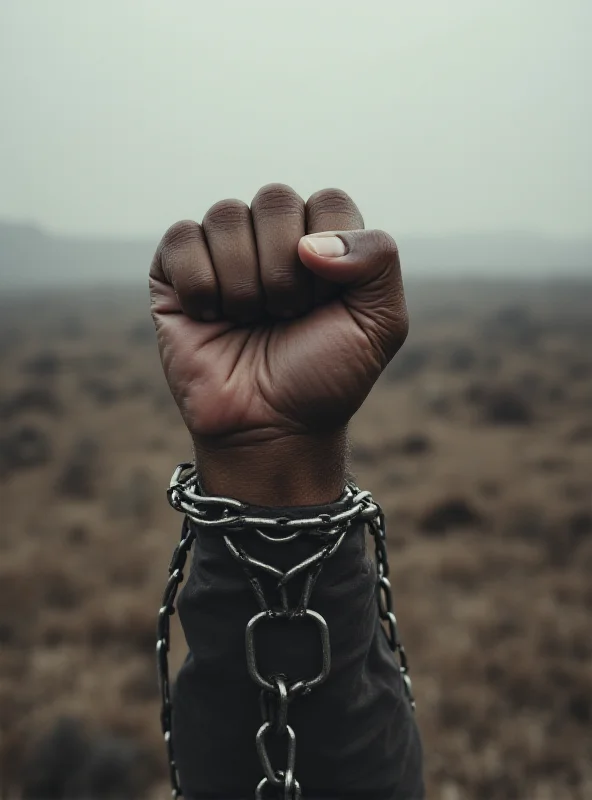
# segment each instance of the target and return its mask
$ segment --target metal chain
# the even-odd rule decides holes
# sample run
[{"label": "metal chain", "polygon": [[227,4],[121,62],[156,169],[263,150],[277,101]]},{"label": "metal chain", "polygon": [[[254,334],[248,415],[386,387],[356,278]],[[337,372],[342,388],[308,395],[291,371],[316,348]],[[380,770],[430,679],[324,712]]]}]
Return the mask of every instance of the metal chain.
[{"label": "metal chain", "polygon": [[172,708],[168,662],[168,653],[170,649],[170,618],[175,612],[175,599],[179,588],[184,578],[183,571],[189,552],[195,539],[195,533],[191,528],[188,517],[184,517],[181,538],[173,553],[169,568],[169,577],[165,588],[157,622],[157,640],[156,649],[159,683],[161,698],[161,709],[160,720],[166,748],[172,794],[174,800],[182,795],[177,767],[174,754],[172,739]]},{"label": "metal chain", "polygon": [[390,570],[386,545],[386,520],[381,508],[377,517],[369,522],[368,526],[374,539],[375,549],[375,560],[377,575],[376,591],[378,612],[391,650],[398,659],[399,672],[403,682],[406,695],[413,711],[416,707],[411,680],[409,673],[409,664],[405,649],[399,636],[397,620],[393,610],[392,588],[388,578]]},{"label": "metal chain", "polygon": [[[365,521],[374,539],[377,577],[376,590],[378,611],[389,646],[398,658],[399,670],[410,705],[415,709],[406,653],[400,641],[393,605],[386,545],[385,517],[369,491],[361,491],[354,483],[348,483],[340,500],[346,509],[335,514],[320,514],[314,517],[300,518],[250,516],[248,505],[231,498],[205,496],[202,492],[193,464],[185,463],[175,469],[167,492],[170,505],[184,514],[181,538],[169,565],[169,576],[158,616],[157,637],[157,657],[161,702],[161,726],[166,744],[173,800],[182,795],[172,741],[172,708],[168,667],[168,654],[170,646],[170,618],[175,612],[175,599],[180,586],[187,557],[195,539],[193,524],[223,530],[223,539],[231,555],[239,562],[249,581],[261,610],[248,621],[245,636],[248,673],[260,690],[259,702],[262,722],[256,736],[256,748],[264,775],[256,788],[255,799],[260,800],[273,796],[279,800],[301,800],[301,790],[295,776],[296,734],[288,722],[289,705],[299,695],[305,696],[327,679],[331,665],[330,635],[326,620],[308,606],[314,586],[326,561],[336,553],[354,519]],[[321,647],[321,668],[315,677],[290,681],[286,675],[262,675],[258,665],[255,633],[258,627],[269,620],[312,622],[318,630]],[[304,535],[319,543],[319,550],[285,572],[250,556],[231,534],[245,529],[253,530],[265,541],[282,544]],[[287,749],[285,769],[274,769],[267,750],[270,736],[285,740]],[[300,575],[303,580],[298,602],[290,608],[287,584]],[[275,603],[268,602],[260,574],[274,579]]]}]

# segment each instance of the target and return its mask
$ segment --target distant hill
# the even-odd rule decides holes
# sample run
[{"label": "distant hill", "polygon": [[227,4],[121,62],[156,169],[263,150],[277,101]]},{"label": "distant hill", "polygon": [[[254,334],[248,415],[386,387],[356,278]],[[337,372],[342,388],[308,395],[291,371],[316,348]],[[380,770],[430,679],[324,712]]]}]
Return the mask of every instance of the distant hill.
[{"label": "distant hill", "polygon": [[146,281],[147,270],[158,240],[153,242],[140,240],[79,238],[54,236],[35,226],[0,223],[0,287],[21,287],[26,284],[41,286],[64,284],[93,283],[117,280],[128,282]]},{"label": "distant hill", "polygon": [[[525,233],[501,233],[422,237],[401,235],[398,239],[406,278],[436,276],[440,278],[462,274],[493,278],[497,275],[533,276],[592,275],[592,239],[562,240]],[[31,283],[38,287],[65,284],[84,284],[116,281],[145,284],[147,270],[158,240],[109,239],[64,237],[52,235],[33,225],[0,222],[0,289],[17,288]]]}]

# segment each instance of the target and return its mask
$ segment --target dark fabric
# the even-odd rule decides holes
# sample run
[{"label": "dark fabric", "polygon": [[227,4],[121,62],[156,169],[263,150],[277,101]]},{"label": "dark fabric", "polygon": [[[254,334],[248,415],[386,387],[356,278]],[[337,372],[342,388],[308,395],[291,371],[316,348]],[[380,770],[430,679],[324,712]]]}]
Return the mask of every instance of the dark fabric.
[{"label": "dark fabric", "polygon": [[[325,565],[313,593],[309,607],[323,615],[330,626],[332,670],[327,681],[303,698],[296,698],[289,708],[289,723],[297,734],[296,773],[305,800],[420,800],[424,798],[421,745],[414,717],[404,694],[402,682],[378,620],[374,589],[376,579],[371,549],[372,541],[358,524],[347,535],[340,549]],[[240,565],[230,555],[219,533],[201,530],[197,534],[190,574],[179,596],[179,614],[190,651],[177,678],[173,703],[173,739],[183,794],[192,800],[251,800],[262,773],[255,747],[255,735],[261,723],[258,701],[259,691],[247,673],[245,653],[245,628],[250,618],[260,610]],[[286,673],[290,681],[317,674],[320,664],[320,637],[310,620],[303,623],[263,622],[255,634],[261,674]],[[251,532],[235,534],[249,553],[284,570],[313,552],[317,547],[303,538],[287,544],[268,544]],[[281,753],[271,763],[282,768]]]}]

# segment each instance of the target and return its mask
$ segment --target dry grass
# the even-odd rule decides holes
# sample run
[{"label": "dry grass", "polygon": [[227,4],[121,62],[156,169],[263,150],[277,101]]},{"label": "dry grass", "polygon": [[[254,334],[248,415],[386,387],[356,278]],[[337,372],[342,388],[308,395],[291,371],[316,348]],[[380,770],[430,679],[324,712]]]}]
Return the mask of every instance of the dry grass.
[{"label": "dry grass", "polygon": [[[592,284],[552,286],[412,287],[413,336],[356,419],[352,430],[354,467],[361,483],[373,490],[388,512],[396,601],[406,648],[411,658],[425,748],[429,797],[435,800],[583,800],[592,796],[592,581],[592,370],[590,366]],[[23,782],[30,798],[43,765],[58,758],[53,751],[29,756],[40,732],[53,729],[55,751],[90,764],[72,791],[85,792],[106,757],[112,781],[129,797],[166,794],[153,655],[155,615],[180,520],[167,506],[163,489],[175,464],[189,455],[188,440],[162,378],[143,299],[125,292],[8,299],[0,313],[0,798],[20,796]],[[173,659],[178,665],[185,647],[175,626]],[[82,722],[85,734],[74,723],[54,729],[64,715]]]}]

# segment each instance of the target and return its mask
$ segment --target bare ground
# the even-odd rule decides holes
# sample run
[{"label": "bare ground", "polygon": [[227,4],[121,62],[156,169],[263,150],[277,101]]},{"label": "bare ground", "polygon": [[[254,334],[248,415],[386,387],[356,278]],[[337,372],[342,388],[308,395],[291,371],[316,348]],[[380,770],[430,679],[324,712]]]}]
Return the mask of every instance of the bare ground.
[{"label": "bare ground", "polygon": [[[352,429],[352,465],[361,485],[370,488],[387,510],[396,607],[412,668],[425,747],[429,797],[435,800],[583,800],[592,794],[592,283],[564,281],[551,284],[422,284],[410,286],[413,334],[356,419]],[[0,311],[0,798],[54,796],[116,797],[168,796],[153,655],[156,610],[181,519],[168,507],[164,491],[174,464],[189,457],[188,440],[161,374],[143,293],[100,291],[3,298]],[[69,795],[46,788],[69,771]],[[185,654],[181,633],[174,628],[174,663]],[[39,734],[52,733],[39,751]]]}]

